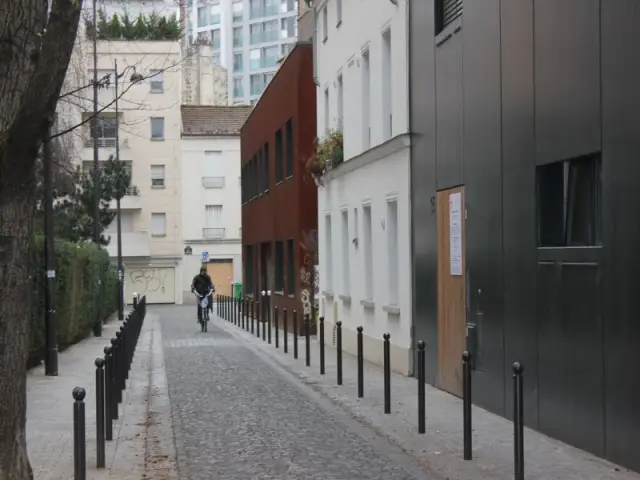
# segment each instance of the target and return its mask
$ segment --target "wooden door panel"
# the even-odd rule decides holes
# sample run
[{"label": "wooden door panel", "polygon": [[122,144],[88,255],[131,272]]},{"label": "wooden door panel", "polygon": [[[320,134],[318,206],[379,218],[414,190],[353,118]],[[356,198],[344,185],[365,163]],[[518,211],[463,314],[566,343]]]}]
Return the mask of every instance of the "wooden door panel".
[{"label": "wooden door panel", "polygon": [[217,293],[224,295],[231,295],[231,284],[233,281],[233,264],[231,260],[226,261],[212,262],[207,264],[207,272],[211,278]]},{"label": "wooden door panel", "polygon": [[[437,193],[438,279],[438,361],[437,384],[442,389],[458,396],[462,395],[462,372],[461,357],[466,345],[466,298],[465,223],[464,219],[465,215],[464,187],[458,187]],[[461,253],[461,266],[459,274],[452,274],[451,254],[450,195],[460,193]]]}]

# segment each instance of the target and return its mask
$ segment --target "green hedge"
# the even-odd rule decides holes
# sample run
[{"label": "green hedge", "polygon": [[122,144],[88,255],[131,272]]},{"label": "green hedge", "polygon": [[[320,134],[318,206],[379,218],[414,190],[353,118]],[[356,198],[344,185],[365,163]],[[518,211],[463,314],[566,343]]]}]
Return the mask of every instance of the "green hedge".
[{"label": "green hedge", "polygon": [[[58,347],[61,351],[86,337],[92,330],[92,322],[97,307],[100,319],[105,320],[117,309],[118,282],[116,268],[111,264],[107,252],[103,249],[98,250],[93,244],[77,244],[56,238],[55,244],[56,250],[55,266],[56,276],[56,308]],[[33,278],[29,364],[34,365],[43,359],[45,328],[45,290],[46,274],[44,254],[44,236],[35,236],[33,248]],[[97,305],[91,300],[98,298]]]}]

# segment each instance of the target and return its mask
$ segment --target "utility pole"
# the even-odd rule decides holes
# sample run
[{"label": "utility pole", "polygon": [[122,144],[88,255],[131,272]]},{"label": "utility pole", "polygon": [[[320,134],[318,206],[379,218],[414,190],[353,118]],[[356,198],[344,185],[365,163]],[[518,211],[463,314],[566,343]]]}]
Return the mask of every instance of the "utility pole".
[{"label": "utility pole", "polygon": [[[93,171],[94,203],[94,244],[100,249],[100,207],[99,203],[100,195],[100,180],[99,163],[98,140],[98,89],[97,34],[98,25],[97,10],[97,0],[93,0],[93,20],[94,24],[93,33],[93,63],[94,67],[93,72],[93,126],[92,130],[93,144],[93,155],[94,167]],[[98,296],[92,299],[94,308],[93,329],[94,336],[100,337],[102,333],[102,324],[97,306],[98,304]]]},{"label": "utility pole", "polygon": [[52,161],[51,142],[51,122],[48,118],[45,137],[43,141],[44,192],[45,222],[45,261],[46,265],[45,328],[45,376],[58,376],[58,353],[56,319],[55,286],[55,269],[54,260],[55,256],[54,233]]},{"label": "utility pole", "polygon": [[[124,318],[124,274],[122,258],[122,242],[121,219],[121,203],[120,192],[117,191],[116,199],[117,221],[117,253],[118,273],[119,287],[118,318],[121,322]],[[120,167],[119,122],[118,95],[118,88],[119,76],[117,64],[117,60],[114,60],[115,80],[115,92],[116,134],[116,161]]]}]

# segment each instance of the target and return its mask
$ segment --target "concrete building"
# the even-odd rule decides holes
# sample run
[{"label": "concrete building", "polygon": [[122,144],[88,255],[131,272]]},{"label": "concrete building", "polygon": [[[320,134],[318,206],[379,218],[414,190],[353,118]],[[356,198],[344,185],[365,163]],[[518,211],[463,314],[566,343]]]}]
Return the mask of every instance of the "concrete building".
[{"label": "concrete building", "polygon": [[313,79],[312,45],[306,43],[298,43],[283,63],[241,130],[242,182],[242,202],[244,293],[247,297],[257,299],[261,291],[272,291],[271,306],[288,309],[289,332],[292,326],[292,311],[297,309],[299,323],[305,314],[311,314],[312,283],[310,277],[315,264],[317,229],[317,189],[312,179],[308,177],[304,167],[305,160],[311,156],[316,132],[315,99],[316,89]]},{"label": "concrete building", "polygon": [[273,77],[278,67],[278,59],[291,51],[297,39],[297,20],[298,6],[296,0],[215,0],[210,2],[193,2],[192,7],[186,9],[189,18],[188,37],[192,41],[201,38],[209,40],[213,48],[213,61],[223,66],[229,71],[228,83],[229,104],[254,104]]},{"label": "concrete building", "polygon": [[524,422],[531,427],[640,472],[640,460],[636,439],[640,426],[640,365],[637,359],[640,340],[637,301],[640,291],[635,278],[640,259],[640,217],[633,206],[640,202],[638,112],[640,108],[640,11],[637,0],[500,1],[412,0],[410,19],[413,237],[413,267],[415,340],[427,341],[427,381],[456,394],[461,391],[460,352],[467,347],[472,352],[474,401],[488,410],[510,417],[513,411],[513,362],[524,365]]},{"label": "concrete building", "polygon": [[[131,169],[132,187],[121,203],[122,240],[125,269],[125,289],[127,302],[131,300],[133,292],[146,293],[149,303],[182,303],[182,238],[181,234],[180,107],[181,90],[180,69],[181,52],[178,41],[98,41],[98,75],[104,86],[99,91],[99,117],[97,122],[89,121],[84,124],[80,135],[76,136],[77,156],[85,172],[92,172],[94,153],[90,126],[96,124],[99,162],[103,162],[116,153],[118,143],[120,158]],[[87,88],[74,96],[74,101],[63,107],[65,122],[79,124],[93,114],[92,89]],[[93,73],[89,52],[80,51],[73,56],[78,60],[67,75],[80,85],[90,85]],[[105,233],[112,239],[107,249],[111,257],[117,257],[116,224],[114,220]],[[116,128],[115,95],[115,64],[116,60],[119,74],[118,86],[121,96],[118,103],[119,130]],[[143,76],[144,80],[131,83],[131,75],[135,72]]]},{"label": "concrete building", "polygon": [[374,9],[364,2],[315,1],[318,99],[318,137],[322,140],[337,130],[343,134],[342,157],[332,157],[323,178],[324,186],[319,189],[318,211],[322,304],[322,311],[329,326],[341,319],[343,326],[344,350],[356,354],[356,327],[363,326],[365,358],[378,364],[382,363],[381,338],[386,331],[391,335],[392,369],[405,374],[411,373],[412,363],[411,334],[412,321],[410,217],[410,143],[408,111],[407,1],[378,1]]},{"label": "concrete building", "polygon": [[228,73],[225,68],[213,62],[211,46],[209,42],[196,42],[187,46],[183,44],[182,53],[183,58],[181,66],[182,72],[181,83],[182,95],[182,105],[228,105]]},{"label": "concrete building", "polygon": [[230,295],[232,282],[242,282],[241,211],[240,158],[240,129],[251,112],[252,106],[186,106],[181,107],[182,123],[182,159],[181,163],[182,195],[183,269],[184,273],[181,287],[185,295],[191,295],[190,288],[193,276],[197,274],[202,263],[205,263],[218,293]]}]

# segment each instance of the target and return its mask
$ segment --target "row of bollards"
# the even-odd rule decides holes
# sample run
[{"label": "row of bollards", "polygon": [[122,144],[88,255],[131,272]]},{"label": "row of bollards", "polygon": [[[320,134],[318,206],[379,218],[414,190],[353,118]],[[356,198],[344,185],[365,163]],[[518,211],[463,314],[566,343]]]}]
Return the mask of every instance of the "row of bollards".
[{"label": "row of bollards", "polygon": [[[260,339],[260,323],[263,329],[262,340],[267,341],[264,333],[268,332],[268,343],[271,344],[271,323],[270,292],[262,292],[263,302],[218,295],[218,311],[219,316],[254,334],[254,321],[256,325],[256,336]],[[524,430],[522,365],[516,361],[513,366],[514,411],[513,415],[514,433],[514,480],[524,480]],[[463,451],[464,460],[469,461],[473,459],[472,444],[472,360],[470,352],[464,351],[462,355]],[[418,340],[417,345],[418,413],[418,433],[422,434],[426,433],[426,343]],[[390,333],[384,333],[382,340],[383,348],[384,414],[391,414],[391,382]],[[357,326],[357,398],[364,398],[364,351],[363,326]],[[337,385],[343,385],[342,321],[337,321],[335,327]],[[319,350],[320,374],[325,375],[325,342],[324,317],[319,317]],[[303,332],[305,339],[305,363],[307,367],[311,366],[310,343],[310,315],[304,315]],[[298,321],[297,310],[292,311],[292,321],[294,339],[293,348],[293,357],[298,360]],[[287,308],[281,309],[283,321],[283,351],[288,354],[288,327]],[[273,316],[275,332],[275,347],[279,349],[279,321],[280,310],[276,305],[273,309]]]},{"label": "row of bollards", "polygon": [[[96,426],[97,468],[106,468],[106,441],[113,441],[113,420],[118,420],[118,405],[122,402],[123,392],[126,388],[126,381],[133,361],[135,350],[146,314],[146,297],[139,298],[136,294],[133,303],[133,310],[122,323],[116,335],[104,349],[104,357],[99,357],[95,360],[96,372]],[[75,387],[72,393],[74,400],[73,412],[74,430],[74,480],[86,480],[86,440],[85,401],[86,393],[85,388]]]}]

